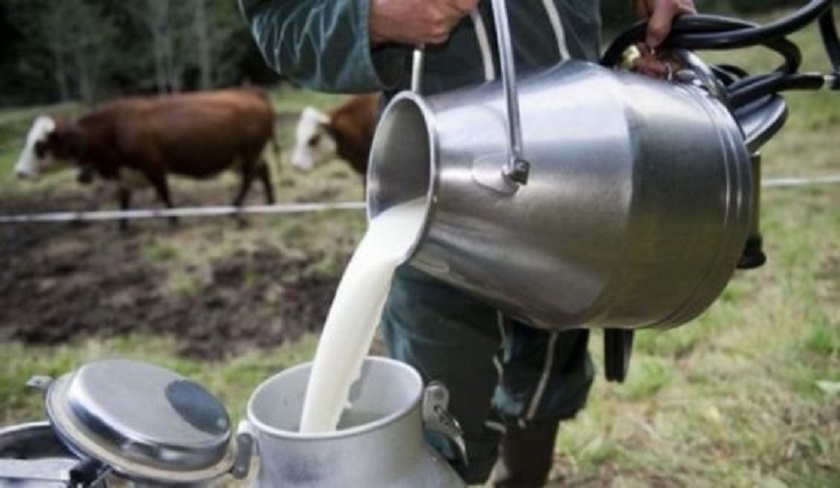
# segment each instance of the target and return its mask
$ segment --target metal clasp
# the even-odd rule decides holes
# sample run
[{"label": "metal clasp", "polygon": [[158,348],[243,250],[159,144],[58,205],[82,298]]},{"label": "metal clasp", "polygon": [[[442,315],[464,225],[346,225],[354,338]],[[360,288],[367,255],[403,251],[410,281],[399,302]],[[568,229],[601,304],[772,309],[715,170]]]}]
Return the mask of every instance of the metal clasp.
[{"label": "metal clasp", "polygon": [[425,428],[443,435],[454,447],[459,461],[467,465],[467,455],[465,443],[463,437],[463,431],[458,422],[447,410],[449,403],[449,392],[445,385],[438,381],[431,381],[424,390],[422,408],[422,415]]}]

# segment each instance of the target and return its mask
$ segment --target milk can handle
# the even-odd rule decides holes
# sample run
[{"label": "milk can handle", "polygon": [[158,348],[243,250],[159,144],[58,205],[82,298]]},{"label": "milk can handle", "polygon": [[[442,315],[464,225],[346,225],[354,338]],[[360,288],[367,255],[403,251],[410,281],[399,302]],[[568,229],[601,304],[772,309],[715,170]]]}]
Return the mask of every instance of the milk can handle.
[{"label": "milk can handle", "polygon": [[[530,165],[523,156],[523,145],[520,114],[517,91],[515,66],[508,18],[505,0],[492,0],[492,7],[497,34],[497,41],[503,88],[506,97],[507,123],[507,130],[509,139],[508,158],[503,170],[505,176],[515,182],[523,184],[527,182]],[[419,94],[421,87],[424,56],[424,45],[417,45],[414,50],[413,59],[411,90]]]}]

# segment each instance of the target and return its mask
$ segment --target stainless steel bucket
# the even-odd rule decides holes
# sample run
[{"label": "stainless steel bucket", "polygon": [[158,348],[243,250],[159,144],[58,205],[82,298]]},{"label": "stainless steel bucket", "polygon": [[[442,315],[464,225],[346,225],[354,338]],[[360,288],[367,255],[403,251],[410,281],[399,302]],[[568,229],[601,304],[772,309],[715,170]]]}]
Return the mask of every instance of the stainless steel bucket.
[{"label": "stainless steel bucket", "polygon": [[415,488],[426,487],[432,488],[463,487],[463,483],[449,464],[424,442],[422,405],[423,385],[419,374],[407,365],[387,358],[371,357],[365,359],[360,377],[351,390],[349,401],[352,406],[341,420],[337,431],[323,434],[300,434],[298,430],[311,362],[287,369],[263,382],[253,393],[247,406],[247,418],[259,456],[259,470],[255,485],[260,488],[279,487],[375,487],[379,486]]},{"label": "stainless steel bucket", "polygon": [[[43,421],[10,426],[0,429],[0,487],[10,486],[18,488],[62,488],[70,485],[70,471],[79,464],[80,460],[64,446],[55,434],[49,422]],[[96,485],[97,488],[105,488],[105,482]]]},{"label": "stainless steel bucket", "polygon": [[[685,323],[706,309],[718,296],[730,278],[743,249],[750,224],[752,185],[750,157],[741,128],[721,101],[698,83],[657,80],[580,61],[569,61],[546,71],[524,77],[515,87],[512,106],[510,79],[423,98],[413,91],[398,94],[385,109],[374,137],[368,176],[367,208],[371,218],[394,205],[421,197],[427,200],[426,227],[407,263],[499,307],[508,314],[547,329],[598,327],[632,329],[649,326],[670,327]],[[527,180],[513,170],[526,159]],[[521,140],[511,137],[511,128],[521,131]]]}]

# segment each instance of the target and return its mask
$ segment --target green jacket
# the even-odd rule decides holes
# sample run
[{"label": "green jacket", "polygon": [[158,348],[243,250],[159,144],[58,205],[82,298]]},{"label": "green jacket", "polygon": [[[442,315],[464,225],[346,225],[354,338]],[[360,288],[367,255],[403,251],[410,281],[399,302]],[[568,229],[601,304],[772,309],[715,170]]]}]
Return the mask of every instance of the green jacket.
[{"label": "green jacket", "polygon": [[[285,77],[310,89],[341,93],[382,91],[391,92],[407,88],[410,81],[411,46],[394,44],[371,50],[368,40],[369,0],[239,0],[241,9],[268,64]],[[518,73],[553,65],[568,57],[597,60],[600,19],[599,0],[507,0],[507,5]],[[422,91],[428,94],[494,79],[499,71],[490,0],[484,0],[477,11],[458,24],[445,45],[427,47]]]}]

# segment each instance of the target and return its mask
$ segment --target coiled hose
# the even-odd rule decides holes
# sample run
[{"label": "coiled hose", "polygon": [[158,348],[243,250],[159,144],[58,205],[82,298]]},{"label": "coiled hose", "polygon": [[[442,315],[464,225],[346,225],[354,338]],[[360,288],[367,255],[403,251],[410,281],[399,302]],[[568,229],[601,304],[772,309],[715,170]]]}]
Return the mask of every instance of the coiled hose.
[{"label": "coiled hose", "polygon": [[[813,0],[786,17],[765,25],[761,25],[739,19],[713,15],[698,14],[681,16],[675,20],[670,34],[661,47],[665,50],[672,49],[703,50],[726,50],[757,46],[763,46],[779,54],[785,60],[779,67],[768,73],[751,75],[739,67],[728,65],[712,66],[712,71],[725,88],[727,105],[734,110],[765,96],[787,90],[815,90],[823,88],[840,89],[840,44],[833,15],[832,0]],[[801,51],[787,36],[809,25],[816,20],[818,24],[823,44],[832,67],[833,73],[800,73]],[[626,49],[644,40],[647,28],[647,22],[640,22],[622,33],[613,41],[601,58],[601,64],[610,67],[617,65]]]}]

